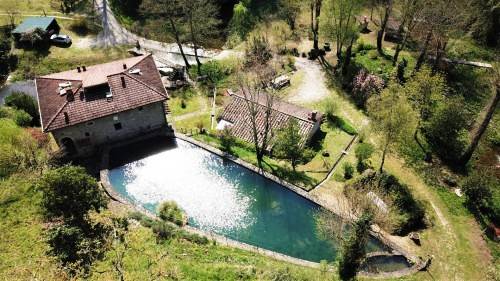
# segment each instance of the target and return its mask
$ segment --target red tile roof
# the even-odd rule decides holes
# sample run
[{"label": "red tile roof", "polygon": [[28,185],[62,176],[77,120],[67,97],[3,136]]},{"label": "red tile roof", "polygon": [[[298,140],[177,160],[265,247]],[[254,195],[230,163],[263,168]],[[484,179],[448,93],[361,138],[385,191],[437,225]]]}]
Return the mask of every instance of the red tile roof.
[{"label": "red tile roof", "polygon": [[[145,55],[116,61],[99,65],[90,66],[80,73],[76,70],[72,70],[48,75],[36,78],[36,84],[43,130],[50,131],[74,125],[135,108],[168,99],[168,95],[163,86],[154,61],[151,55]],[[68,99],[67,95],[59,96],[59,83],[71,82],[74,95],[74,99]],[[104,93],[94,93],[97,87],[108,85],[113,98],[107,99]],[[129,71],[139,69],[141,74],[133,74]],[[124,88],[122,84],[122,76],[125,84]]]},{"label": "red tile roof", "polygon": [[[242,92],[233,92],[228,90],[228,94],[231,96],[231,100],[222,113],[220,119],[225,120],[232,123],[231,131],[233,135],[248,142],[253,142],[252,124],[250,120],[249,108],[247,102],[253,102],[258,104],[256,121],[257,119],[258,132],[264,131],[265,121],[266,100],[267,100],[266,94],[260,94],[257,101],[253,101],[249,98],[247,99]],[[303,141],[306,142],[308,137],[313,133],[314,127],[317,123],[321,121],[321,114],[317,112],[316,121],[311,119],[311,110],[288,103],[274,97],[273,104],[273,109],[271,115],[271,126],[272,136],[281,128],[285,126],[291,119],[296,119],[299,125],[300,132],[303,137]]]}]

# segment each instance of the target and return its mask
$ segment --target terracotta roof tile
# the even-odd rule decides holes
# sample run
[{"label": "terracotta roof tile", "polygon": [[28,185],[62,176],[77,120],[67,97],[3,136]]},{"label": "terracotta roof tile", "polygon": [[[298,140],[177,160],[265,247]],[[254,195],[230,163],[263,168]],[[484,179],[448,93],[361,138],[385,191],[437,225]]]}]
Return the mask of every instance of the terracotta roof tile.
[{"label": "terracotta roof tile", "polygon": [[[321,115],[318,113],[316,121],[310,120],[310,116],[311,110],[290,104],[275,98],[273,102],[273,110],[271,114],[271,139],[277,131],[282,128],[292,119],[297,120],[300,129],[300,133],[303,137],[303,141],[306,142],[308,137],[312,134],[315,124],[321,120]],[[234,124],[231,126],[233,135],[248,142],[253,142],[253,134],[248,102],[253,102],[244,97],[242,93],[235,93],[228,91],[231,95],[231,99],[229,103],[225,108],[220,118]],[[257,131],[262,133],[265,129],[265,112],[266,108],[265,103],[266,99],[266,95],[260,95],[257,105]]]},{"label": "terracotta roof tile", "polygon": [[[43,130],[50,131],[96,119],[102,117],[133,109],[138,107],[168,99],[168,95],[163,87],[153,59],[150,55],[126,60],[122,60],[110,63],[88,67],[85,75],[70,76],[70,72],[57,73],[37,78],[36,83]],[[71,81],[75,99],[69,100],[67,96],[60,96],[58,90],[58,84]],[[79,90],[89,84],[87,79],[91,79],[91,84],[103,80],[101,86],[85,89],[85,94]],[[129,70],[140,64],[141,74],[130,74]],[[123,61],[132,65],[123,70]],[[106,98],[106,91],[112,92],[112,98]],[[120,65],[121,71],[116,67]],[[93,77],[92,75],[105,77]],[[122,85],[122,77],[125,86]],[[73,80],[76,78],[84,80]]]}]

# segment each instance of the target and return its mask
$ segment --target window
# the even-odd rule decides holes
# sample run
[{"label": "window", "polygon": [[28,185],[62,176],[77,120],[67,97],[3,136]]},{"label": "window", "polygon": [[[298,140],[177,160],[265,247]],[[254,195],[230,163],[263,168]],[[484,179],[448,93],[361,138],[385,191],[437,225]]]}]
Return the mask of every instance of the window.
[{"label": "window", "polygon": [[94,124],[94,122],[92,121],[88,122],[85,124],[88,126],[93,126]]},{"label": "window", "polygon": [[90,133],[89,132],[85,132],[85,136],[88,137],[90,136]]},{"label": "window", "polygon": [[141,106],[137,109],[140,111],[144,110],[143,109],[143,107]]},{"label": "window", "polygon": [[114,126],[115,130],[121,130],[122,129],[122,125],[119,121],[118,123],[115,123]]}]

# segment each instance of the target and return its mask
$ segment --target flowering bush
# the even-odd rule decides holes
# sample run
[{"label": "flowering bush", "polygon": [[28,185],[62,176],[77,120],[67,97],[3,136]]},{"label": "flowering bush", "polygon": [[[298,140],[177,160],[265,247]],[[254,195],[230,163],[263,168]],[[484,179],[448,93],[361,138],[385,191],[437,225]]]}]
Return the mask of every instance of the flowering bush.
[{"label": "flowering bush", "polygon": [[369,73],[362,69],[356,76],[353,81],[353,87],[352,94],[353,98],[357,104],[357,105],[361,107],[365,107],[366,102],[372,95],[377,94],[383,89],[385,84],[383,79],[375,75]]}]

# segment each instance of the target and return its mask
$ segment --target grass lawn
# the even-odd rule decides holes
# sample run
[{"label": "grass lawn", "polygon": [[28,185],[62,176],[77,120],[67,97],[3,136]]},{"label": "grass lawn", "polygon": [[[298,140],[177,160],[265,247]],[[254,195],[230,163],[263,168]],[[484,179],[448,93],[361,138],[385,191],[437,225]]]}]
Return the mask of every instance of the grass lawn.
[{"label": "grass lawn", "polygon": [[33,51],[16,50],[19,59],[17,69],[12,73],[13,81],[31,79],[35,76],[64,71],[69,70],[81,65],[91,65],[108,62],[116,59],[125,58],[130,56],[127,52],[128,46],[122,46],[110,48],[77,48],[72,46],[68,48],[61,48],[53,46],[48,49],[47,53],[43,54]]},{"label": "grass lawn", "polygon": [[22,175],[14,175],[7,179],[0,179],[0,261],[0,279],[5,280],[66,280],[63,274],[52,257],[45,255],[49,249],[45,241],[45,229],[39,209],[40,195],[33,187],[33,183],[36,179],[35,174],[24,174]]},{"label": "grass lawn", "polygon": [[38,14],[43,15],[43,10],[48,14],[61,14],[60,10],[60,6],[57,1],[47,0],[2,0],[0,3],[0,13],[4,13],[4,9],[5,10],[9,8],[14,8],[22,13],[27,13]]}]

